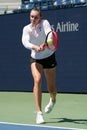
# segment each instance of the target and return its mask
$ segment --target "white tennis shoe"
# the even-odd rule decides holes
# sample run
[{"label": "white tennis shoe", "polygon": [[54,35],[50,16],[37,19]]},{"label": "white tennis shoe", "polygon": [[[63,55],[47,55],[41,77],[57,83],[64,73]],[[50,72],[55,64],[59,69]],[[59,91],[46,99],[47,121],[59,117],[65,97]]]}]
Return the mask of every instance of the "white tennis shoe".
[{"label": "white tennis shoe", "polygon": [[45,113],[47,113],[51,112],[54,106],[56,101],[53,102],[51,97],[50,100],[46,107],[45,108]]},{"label": "white tennis shoe", "polygon": [[36,120],[36,124],[42,124],[46,122],[44,121],[42,112],[37,112]]}]

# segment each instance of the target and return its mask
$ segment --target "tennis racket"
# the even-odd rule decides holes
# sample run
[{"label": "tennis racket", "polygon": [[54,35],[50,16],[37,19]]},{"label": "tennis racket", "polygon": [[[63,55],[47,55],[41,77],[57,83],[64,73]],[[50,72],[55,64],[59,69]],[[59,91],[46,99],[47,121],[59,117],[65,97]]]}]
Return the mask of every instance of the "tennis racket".
[{"label": "tennis racket", "polygon": [[45,44],[43,46],[44,49],[47,48],[53,51],[54,51],[58,48],[59,44],[58,34],[53,30],[51,30],[47,35],[45,40]]}]

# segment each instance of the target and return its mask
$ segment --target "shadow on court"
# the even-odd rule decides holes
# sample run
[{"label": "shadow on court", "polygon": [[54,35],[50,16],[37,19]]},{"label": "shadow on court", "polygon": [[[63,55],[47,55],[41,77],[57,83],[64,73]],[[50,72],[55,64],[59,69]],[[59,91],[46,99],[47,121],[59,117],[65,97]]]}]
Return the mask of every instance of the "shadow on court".
[{"label": "shadow on court", "polygon": [[87,119],[75,119],[63,118],[50,118],[56,121],[46,122],[49,123],[68,123],[79,124],[83,124],[87,125]]}]

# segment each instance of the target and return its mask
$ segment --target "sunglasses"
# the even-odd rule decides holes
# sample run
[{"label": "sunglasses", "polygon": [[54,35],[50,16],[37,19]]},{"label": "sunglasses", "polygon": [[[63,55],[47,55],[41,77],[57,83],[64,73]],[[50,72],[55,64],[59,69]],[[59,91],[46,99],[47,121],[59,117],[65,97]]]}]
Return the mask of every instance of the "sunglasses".
[{"label": "sunglasses", "polygon": [[39,19],[39,17],[37,16],[30,15],[30,17],[35,19]]}]

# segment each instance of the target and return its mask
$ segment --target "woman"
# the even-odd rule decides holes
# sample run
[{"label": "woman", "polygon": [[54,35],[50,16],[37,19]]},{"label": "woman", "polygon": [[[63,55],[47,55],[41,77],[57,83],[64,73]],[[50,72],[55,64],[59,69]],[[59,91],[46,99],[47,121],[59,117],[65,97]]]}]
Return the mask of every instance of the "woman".
[{"label": "woman", "polygon": [[30,24],[27,25],[23,28],[22,41],[23,44],[26,48],[31,50],[31,56],[30,60],[31,64],[31,70],[34,81],[34,88],[33,86],[34,97],[36,105],[37,112],[36,119],[36,123],[39,124],[43,123],[45,122],[43,118],[42,110],[41,106],[42,100],[42,94],[41,90],[42,82],[42,74],[43,70],[46,78],[47,84],[47,86],[48,90],[50,94],[50,100],[48,104],[45,108],[45,112],[48,113],[51,111],[55,103],[56,99],[56,95],[57,91],[55,86],[56,70],[56,65],[57,65],[55,57],[55,52],[50,50],[51,49],[44,49],[43,47],[46,36],[49,31],[51,31],[51,27],[48,21],[42,19],[42,15],[41,10],[37,9],[32,9],[30,13]]}]

